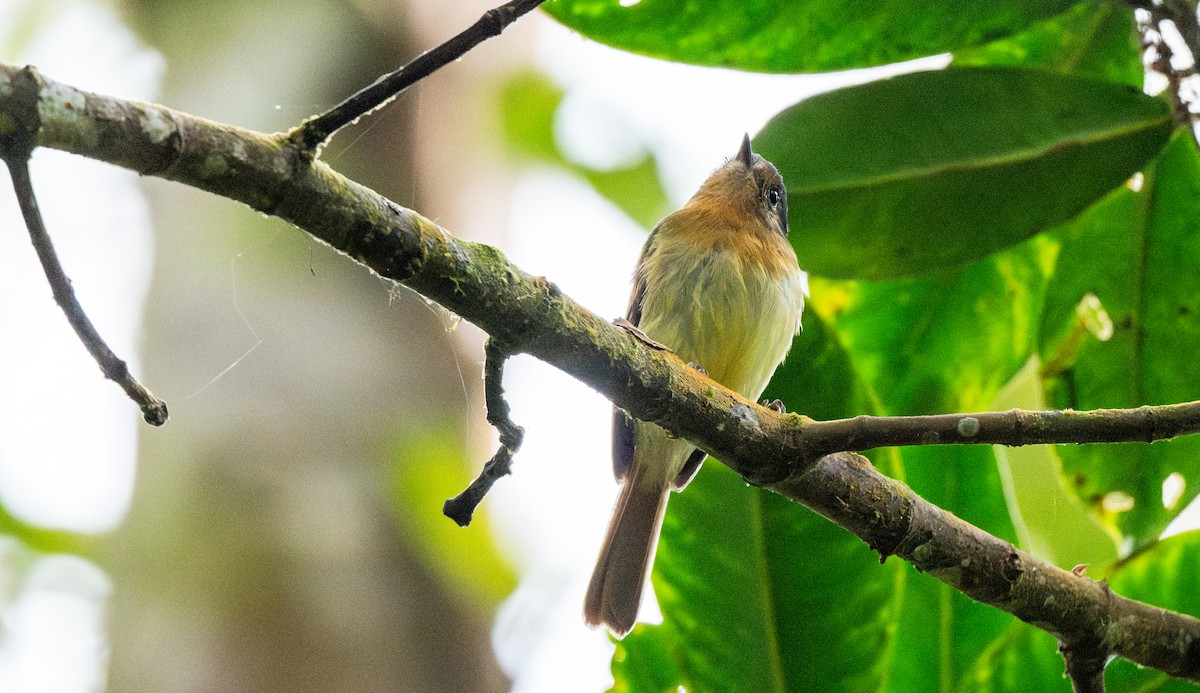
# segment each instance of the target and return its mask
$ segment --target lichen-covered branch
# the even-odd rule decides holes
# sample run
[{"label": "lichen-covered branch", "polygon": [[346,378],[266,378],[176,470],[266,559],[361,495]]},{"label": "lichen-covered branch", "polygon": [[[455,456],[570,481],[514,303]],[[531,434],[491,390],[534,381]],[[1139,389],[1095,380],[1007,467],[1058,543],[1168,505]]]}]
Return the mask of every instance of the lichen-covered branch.
[{"label": "lichen-covered branch", "polygon": [[[339,175],[282,135],[267,135],[207,121],[161,107],[88,94],[0,64],[0,156],[4,155],[4,128],[32,127],[36,144],[91,157],[216,193],[289,221],[384,276],[402,282],[483,328],[510,353],[529,353],[585,382],[635,417],[660,424],[691,441],[751,481],[811,507],[863,539],[883,555],[897,555],[978,600],[1004,610],[1055,635],[1069,651],[1101,642],[1103,650],[1177,676],[1200,681],[1200,620],[1120,598],[1100,583],[1049,565],[927,503],[901,483],[880,474],[858,455],[830,452],[894,444],[1070,442],[1155,439],[1196,432],[1200,415],[1197,403],[1106,412],[1022,412],[820,422],[770,411],[697,374],[670,353],[649,348],[634,336],[575,304],[546,279],[527,275],[492,247],[458,240],[428,220]],[[11,116],[32,107],[38,122],[23,123]]]}]

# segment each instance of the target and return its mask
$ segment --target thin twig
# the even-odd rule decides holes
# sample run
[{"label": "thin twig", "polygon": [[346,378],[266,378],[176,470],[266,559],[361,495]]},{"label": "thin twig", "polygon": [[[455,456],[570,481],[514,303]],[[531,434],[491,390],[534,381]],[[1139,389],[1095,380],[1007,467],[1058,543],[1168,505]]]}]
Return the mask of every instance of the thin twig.
[{"label": "thin twig", "polygon": [[510,473],[512,460],[523,441],[524,429],[513,422],[510,417],[510,407],[504,398],[502,384],[503,366],[510,353],[491,337],[485,345],[484,390],[488,422],[499,431],[500,447],[495,454],[485,465],[479,476],[460,494],[446,501],[442,512],[462,527],[469,525],[474,511],[497,480]]},{"label": "thin twig", "polygon": [[372,84],[356,93],[328,111],[306,121],[288,134],[290,140],[301,145],[305,150],[316,151],[336,132],[364,115],[384,106],[404,90],[449,63],[455,61],[484,40],[497,36],[512,22],[542,4],[546,0],[513,0],[487,12],[473,25],[444,43],[420,55],[394,72],[381,76]]},{"label": "thin twig", "polygon": [[112,351],[100,335],[76,299],[70,280],[63,269],[44,224],[36,199],[29,173],[28,159],[6,159],[19,204],[33,244],[43,268],[55,299],[73,329],[107,378],[116,382],[141,409],[145,420],[158,427],[168,420],[168,412],[166,403],[156,397],[130,374],[127,364]]},{"label": "thin twig", "polygon": [[801,434],[806,458],[817,458],[833,452],[848,451],[861,452],[878,447],[963,444],[995,444],[1013,447],[1038,444],[1072,444],[1128,442],[1152,442],[1200,432],[1200,401],[1175,404],[1146,406],[1130,409],[1119,409],[1030,411],[1018,409],[996,412],[918,416],[866,416],[828,421],[806,421]]}]

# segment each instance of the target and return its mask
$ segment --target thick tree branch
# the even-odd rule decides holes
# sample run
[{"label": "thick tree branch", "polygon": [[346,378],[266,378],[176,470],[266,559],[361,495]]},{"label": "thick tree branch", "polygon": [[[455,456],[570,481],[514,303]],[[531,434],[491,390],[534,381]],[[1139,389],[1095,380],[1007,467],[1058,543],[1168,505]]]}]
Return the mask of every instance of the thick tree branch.
[{"label": "thick tree branch", "polygon": [[[45,80],[27,78],[32,73],[0,65],[0,126],[33,127],[37,144],[80,154],[220,194],[286,220],[353,257],[382,276],[401,281],[485,329],[510,353],[527,352],[587,383],[634,416],[677,432],[750,480],[816,510],[858,536],[883,555],[897,555],[979,601],[991,604],[1057,636],[1068,651],[1112,653],[1180,677],[1200,681],[1200,620],[1121,598],[1104,584],[1049,565],[929,504],[901,483],[881,475],[859,455],[827,452],[886,444],[1146,440],[1196,431],[1198,415],[1196,404],[1112,412],[1009,413],[821,422],[772,412],[695,373],[672,354],[648,348],[629,333],[578,306],[546,279],[528,276],[491,247],[458,240],[428,220],[335,173],[281,135],[266,135],[203,120],[162,107],[97,96]],[[32,106],[40,122],[25,126],[11,116]]]}]

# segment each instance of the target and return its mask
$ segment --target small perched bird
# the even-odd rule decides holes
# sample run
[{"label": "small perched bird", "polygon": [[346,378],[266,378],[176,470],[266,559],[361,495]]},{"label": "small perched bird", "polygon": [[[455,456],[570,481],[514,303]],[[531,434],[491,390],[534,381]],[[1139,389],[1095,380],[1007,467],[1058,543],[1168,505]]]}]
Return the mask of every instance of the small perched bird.
[{"label": "small perched bird", "polygon": [[[634,275],[634,285],[626,319],[646,337],[674,351],[683,360],[703,368],[711,378],[751,399],[758,399],[800,329],[807,284],[789,240],[785,185],[776,167],[752,151],[748,134],[735,157],[716,170],[682,208],[664,218],[652,231],[643,248]],[[619,410],[614,412],[613,439],[614,472],[622,487],[585,599],[584,616],[588,625],[605,625],[619,638],[630,632],[636,619],[645,579],[653,557],[669,491],[683,489],[698,470],[706,454],[654,424],[635,421]]]}]

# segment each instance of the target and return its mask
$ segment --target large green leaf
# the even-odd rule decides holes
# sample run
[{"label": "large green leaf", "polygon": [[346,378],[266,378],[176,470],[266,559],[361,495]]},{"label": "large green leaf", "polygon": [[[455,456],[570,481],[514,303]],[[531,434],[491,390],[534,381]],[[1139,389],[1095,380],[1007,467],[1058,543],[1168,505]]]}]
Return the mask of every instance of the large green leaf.
[{"label": "large green leaf", "polygon": [[1161,149],[1173,128],[1168,105],[1124,85],[1049,72],[1008,68],[961,68],[900,76],[813,97],[778,114],[755,139],[756,149],[779,167],[787,184],[793,242],[804,268],[821,276],[871,279],[924,274],[966,263],[1017,243],[1035,233],[1069,219],[1128,178]]},{"label": "large green leaf", "polygon": [[1070,682],[1064,675],[1064,662],[1058,651],[1058,644],[1055,638],[1046,632],[1010,619],[1010,624],[1003,634],[981,653],[964,674],[956,690],[966,693],[1032,693],[1041,691],[1068,692],[1072,690]]},{"label": "large green leaf", "polygon": [[1060,72],[1106,79],[1140,87],[1144,79],[1140,48],[1132,13],[1127,6],[1115,0],[1083,0],[1061,15],[1036,23],[1024,31],[996,40],[986,45],[954,53],[954,66],[987,65],[1037,66]]},{"label": "large green leaf", "polygon": [[[895,690],[948,690],[954,687],[1012,622],[1011,617],[992,607],[975,602],[953,588],[931,577],[924,575],[907,580],[902,609],[894,623],[896,632],[888,679]],[[901,451],[906,482],[925,499],[1006,540],[1015,541],[1015,533],[1002,492],[993,449],[988,446],[924,447],[906,448]]]},{"label": "large green leaf", "polygon": [[[1045,380],[1047,403],[1056,408],[1135,407],[1200,399],[1200,296],[1200,160],[1188,135],[1180,134],[1163,153],[1157,165],[1148,171],[1141,192],[1122,188],[1061,232],[1065,242],[1057,271],[1048,288],[1042,337],[1043,360],[1054,365]],[[1200,439],[1190,437],[1152,444],[1057,446],[1067,484],[1104,523],[1122,537],[1125,551],[1154,539],[1200,489]],[[1076,306],[1089,293],[1097,297],[1112,321],[1112,337],[1104,342],[1089,336],[1074,348],[1071,333],[1078,321]],[[1184,491],[1168,508],[1163,505],[1163,482],[1174,472],[1184,481]]]},{"label": "large green leaf", "polygon": [[865,282],[814,280],[811,308],[833,322],[857,372],[877,397],[885,413],[895,415],[982,410],[990,405],[1001,387],[1020,369],[1034,348],[1045,283],[1052,269],[1057,246],[1039,237],[1017,247],[977,262],[964,269],[947,271],[926,278]]},{"label": "large green leaf", "polygon": [[[1200,571],[1195,570],[1200,561],[1200,531],[1191,531],[1160,541],[1120,565],[1109,581],[1114,591],[1124,596],[1175,611],[1200,616]],[[1124,660],[1117,660],[1110,665],[1106,674],[1106,683],[1110,691],[1157,691],[1165,693],[1177,691],[1196,691],[1195,684],[1173,679],[1159,672],[1140,668]]]},{"label": "large green leaf", "polygon": [[[832,320],[838,336],[880,410],[889,414],[921,414],[984,409],[991,404],[1000,388],[1022,367],[1034,347],[1044,285],[1052,269],[1057,247],[1051,240],[1037,238],[958,270],[944,271],[932,277],[873,282],[816,280],[813,286],[813,309]],[[907,581],[889,661],[888,682],[897,690],[949,690],[959,685],[1007,628],[1012,618],[997,610],[974,602],[952,588],[923,575]],[[1004,497],[994,450],[988,446],[900,448],[904,481],[927,500],[1004,539],[1016,541],[1016,531]]]},{"label": "large green leaf", "polygon": [[544,6],[547,12],[567,26],[596,41],[641,54],[680,62],[766,72],[814,72],[873,66],[977,46],[1020,31],[1035,22],[1063,12],[1073,4],[1066,0],[962,0],[951,6],[928,0],[892,0],[880,3],[864,3],[851,0],[713,0],[698,2],[691,0],[553,0]]},{"label": "large green leaf", "polygon": [[[654,584],[665,619],[661,626],[640,625],[619,645],[614,664],[615,690],[650,691],[664,690],[731,691],[870,690],[881,685],[892,616],[905,572],[897,561],[880,566],[876,555],[860,540],[800,506],[764,490],[748,487],[738,476],[711,460],[687,489],[671,498],[655,563]],[[857,413],[864,400],[844,355],[821,322],[810,317],[793,353],[768,394],[785,398],[794,409],[824,417]]]}]

